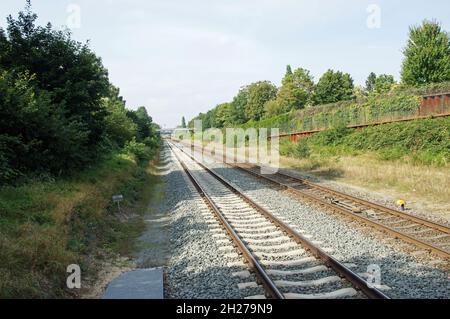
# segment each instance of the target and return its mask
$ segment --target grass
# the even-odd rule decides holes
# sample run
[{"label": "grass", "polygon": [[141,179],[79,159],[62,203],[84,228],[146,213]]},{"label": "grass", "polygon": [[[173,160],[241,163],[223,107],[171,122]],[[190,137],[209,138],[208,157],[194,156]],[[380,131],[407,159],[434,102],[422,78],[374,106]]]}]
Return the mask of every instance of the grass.
[{"label": "grass", "polygon": [[298,152],[299,148],[308,149],[311,153],[326,157],[338,155],[357,155],[367,153],[374,153],[382,160],[392,161],[399,160],[420,165],[439,166],[447,166],[450,162],[450,118],[439,118],[419,120],[402,123],[394,123],[377,126],[373,126],[362,129],[350,129],[341,127],[318,133],[307,139],[301,140],[296,146],[288,141],[283,141],[280,147],[282,154],[303,158]]},{"label": "grass", "polygon": [[[101,163],[82,172],[76,177],[64,180],[48,181],[35,181],[14,187],[4,187],[0,189],[0,298],[44,298],[75,297],[74,293],[66,289],[66,267],[70,264],[80,264],[83,278],[96,276],[101,261],[115,254],[129,255],[133,251],[135,239],[145,227],[142,216],[151,193],[153,176],[150,166],[140,164],[130,155],[115,153]],[[115,194],[123,194],[125,199],[120,214],[110,198]]]},{"label": "grass", "polygon": [[450,166],[438,167],[419,165],[408,162],[380,160],[376,154],[367,153],[362,155],[350,156],[332,156],[325,158],[312,157],[304,159],[297,159],[289,157],[282,157],[281,163],[283,167],[294,168],[325,179],[334,180],[389,193],[407,198],[413,201],[426,201],[438,204],[445,204],[449,205],[450,193]]},{"label": "grass", "polygon": [[396,123],[370,127],[360,130],[340,128],[319,133],[296,144],[283,140],[280,145],[281,152],[284,156],[282,162],[285,167],[292,167],[319,177],[335,180],[387,193],[393,196],[408,198],[410,202],[417,201],[430,204],[425,206],[434,207],[443,210],[450,208],[450,164],[450,118],[417,120],[412,122]]},{"label": "grass", "polygon": [[295,144],[285,140],[280,142],[281,164],[285,167],[292,167],[307,173],[317,176],[383,192],[394,197],[403,197],[409,202],[423,202],[427,209],[444,211],[450,209],[450,118],[429,118],[410,122],[396,123],[374,126],[359,130],[342,127],[318,133]]}]

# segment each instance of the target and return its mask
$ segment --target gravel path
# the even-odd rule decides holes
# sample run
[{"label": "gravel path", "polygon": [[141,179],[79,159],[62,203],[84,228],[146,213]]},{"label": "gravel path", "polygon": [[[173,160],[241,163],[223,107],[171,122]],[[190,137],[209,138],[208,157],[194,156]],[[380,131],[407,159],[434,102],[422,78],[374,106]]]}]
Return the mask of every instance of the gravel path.
[{"label": "gravel path", "polygon": [[389,288],[385,292],[393,298],[450,298],[450,281],[448,272],[439,269],[436,265],[436,260],[432,260],[420,262],[400,249],[396,249],[382,242],[373,235],[363,231],[344,221],[336,216],[306,205],[281,192],[271,189],[268,185],[248,175],[220,164],[209,164],[215,171],[227,179],[257,202],[263,204],[265,208],[281,217],[288,223],[320,243],[321,247],[333,252],[332,254],[338,259],[349,264],[354,264],[355,270],[361,273],[365,273],[368,266],[374,264],[379,266],[381,270],[381,283]]}]

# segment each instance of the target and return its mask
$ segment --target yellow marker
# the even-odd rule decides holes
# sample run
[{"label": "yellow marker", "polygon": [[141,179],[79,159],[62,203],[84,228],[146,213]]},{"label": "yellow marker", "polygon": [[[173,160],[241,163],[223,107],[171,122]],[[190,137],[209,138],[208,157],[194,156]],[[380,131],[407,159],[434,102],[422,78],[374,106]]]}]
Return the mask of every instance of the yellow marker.
[{"label": "yellow marker", "polygon": [[400,199],[401,200],[397,200],[397,205],[401,206],[402,205],[406,205],[406,202],[405,201]]},{"label": "yellow marker", "polygon": [[396,201],[397,205],[401,207],[401,210],[405,210],[405,208],[406,202],[403,200],[401,199]]}]

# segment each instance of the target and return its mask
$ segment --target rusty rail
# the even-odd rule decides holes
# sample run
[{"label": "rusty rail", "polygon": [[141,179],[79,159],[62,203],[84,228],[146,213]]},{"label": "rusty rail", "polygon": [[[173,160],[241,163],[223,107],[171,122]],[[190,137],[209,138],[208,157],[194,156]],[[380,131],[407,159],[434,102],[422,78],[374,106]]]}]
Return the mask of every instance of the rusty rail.
[{"label": "rusty rail", "polygon": [[337,212],[351,217],[387,233],[419,247],[430,251],[446,259],[450,259],[450,251],[415,237],[371,219],[360,215],[352,209],[344,205],[338,200],[333,199],[333,196],[338,197],[348,200],[361,206],[370,208],[405,220],[444,234],[450,235],[450,228],[444,225],[430,221],[420,217],[414,216],[362,199],[316,184],[301,178],[284,173],[278,172],[273,176],[281,176],[295,181],[299,184],[304,185],[314,190],[319,190],[325,193],[332,195],[331,197],[326,198],[309,193],[303,189],[296,188],[291,185],[281,182],[275,178],[265,175],[257,173],[260,168],[258,165],[251,168],[246,168],[242,165],[226,163],[222,158],[223,163],[230,167],[239,169],[256,177],[270,182],[289,191],[291,193],[321,204]]},{"label": "rusty rail", "polygon": [[[345,206],[339,205],[339,201],[332,198],[326,198],[309,193],[303,189],[294,187],[263,174],[259,174],[254,171],[258,169],[256,165],[253,169],[246,168],[241,165],[230,165],[233,167],[239,169],[256,177],[262,179],[269,181],[293,193],[307,198],[353,218],[361,221],[374,227],[389,233],[394,236],[408,242],[420,247],[431,251],[444,258],[450,258],[450,252],[435,245],[424,241],[376,221],[370,219],[361,215],[350,208]],[[298,177],[278,172],[275,176],[283,176],[296,181],[300,184],[305,185],[311,189],[317,189],[321,191],[335,196],[344,198],[360,205],[384,212],[398,217],[403,219],[446,234],[450,234],[450,228],[444,225],[432,222],[428,220],[414,216],[368,201],[340,192],[312,183]]]},{"label": "rusty rail", "polygon": [[264,288],[269,297],[276,299],[284,299],[284,295],[279,290],[264,269],[264,267],[260,264],[233,229],[209,195],[204,190],[200,184],[192,174],[187,167],[179,157],[173,150],[171,145],[168,142],[168,144],[178,161],[196,189],[207,205],[211,210],[224,228],[235,245],[242,254],[250,269],[253,271]]},{"label": "rusty rail", "polygon": [[[365,280],[342,263],[327,253],[279,219],[237,189],[219,175],[198,161],[194,157],[187,153],[182,149],[178,147],[181,151],[194,161],[207,172],[235,194],[242,198],[246,202],[253,207],[288,236],[303,247],[326,265],[331,268],[342,277],[349,281],[355,287],[364,293],[368,297],[372,299],[388,299],[390,298],[378,289],[373,287],[369,287],[366,280]],[[196,182],[204,196],[209,199],[215,208],[223,221],[230,229],[226,227],[228,232],[231,236],[235,236],[233,241],[238,244],[241,250],[241,245],[245,245],[231,227],[206,193],[202,190],[200,185]],[[257,264],[256,258],[252,257],[253,263]],[[271,289],[273,289],[271,280],[271,284],[266,285]],[[267,274],[263,277],[269,278]],[[189,173],[194,180],[196,179]],[[177,155],[177,159],[181,162]],[[244,255],[247,259],[249,257]],[[173,147],[168,143],[171,148]],[[247,251],[249,250],[244,247]],[[261,265],[259,266],[263,269]]]}]

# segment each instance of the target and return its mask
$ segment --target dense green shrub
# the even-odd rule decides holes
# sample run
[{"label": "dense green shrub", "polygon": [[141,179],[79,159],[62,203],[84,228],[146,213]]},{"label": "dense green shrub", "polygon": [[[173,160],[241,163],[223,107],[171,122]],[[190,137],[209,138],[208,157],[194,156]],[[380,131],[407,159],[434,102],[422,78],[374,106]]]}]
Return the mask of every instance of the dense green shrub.
[{"label": "dense green shrub", "polygon": [[124,149],[126,153],[130,155],[135,157],[137,160],[141,162],[150,158],[151,154],[149,149],[144,143],[138,142],[137,143],[136,138],[134,138],[130,141],[126,142]]},{"label": "dense green shrub", "polygon": [[285,156],[293,156],[295,145],[295,144],[288,140],[284,139],[282,140],[280,140],[279,149],[280,155]]},{"label": "dense green shrub", "polygon": [[293,150],[293,156],[297,158],[307,158],[309,157],[311,153],[310,148],[307,143],[303,140],[302,140],[300,141],[299,141]]},{"label": "dense green shrub", "polygon": [[72,40],[69,32],[55,31],[49,23],[46,27],[35,26],[37,16],[32,12],[29,1],[26,10],[19,13],[17,20],[9,16],[6,30],[0,29],[0,184],[15,182],[19,177],[50,174],[64,176],[92,164],[101,157],[117,148],[121,148],[134,137],[149,147],[156,147],[159,143],[157,128],[143,106],[136,111],[126,111],[125,102],[119,95],[119,90],[113,87],[109,81],[107,71],[102,64],[101,59],[94,54],[87,45]]},{"label": "dense green shrub", "polygon": [[352,151],[359,152],[365,152],[369,151],[377,153],[381,159],[392,160],[408,157],[412,158],[415,162],[423,164],[444,165],[450,162],[450,118],[443,119],[427,119],[401,123],[395,123],[373,126],[359,130],[343,128],[339,128],[317,133],[305,141],[311,149],[317,150],[332,147],[336,150],[342,149],[343,153],[347,154]]},{"label": "dense green shrub", "polygon": [[50,101],[49,93],[36,91],[32,84],[33,78],[26,74],[20,75],[14,75],[5,71],[0,75],[0,117],[2,156],[7,161],[3,165],[9,167],[8,172],[13,173],[3,177],[12,178],[21,174],[37,171],[47,170],[56,174],[79,167],[90,160],[88,148],[89,133],[86,129],[86,124],[77,118],[66,118],[63,110]]}]

